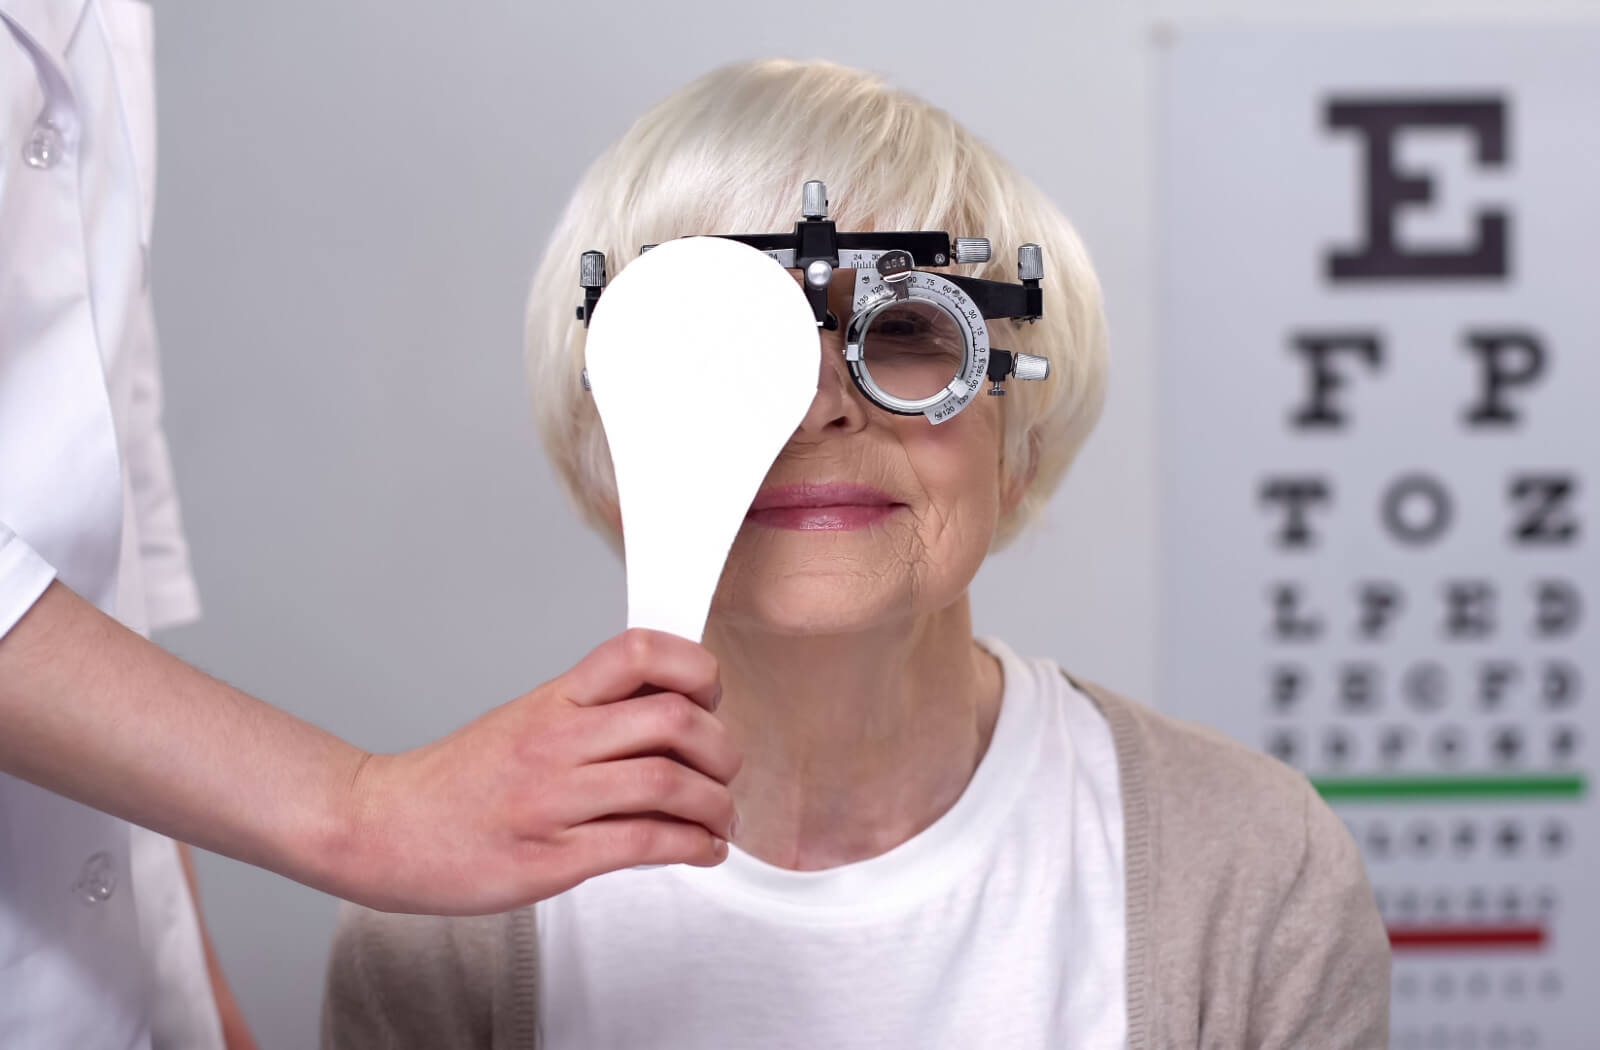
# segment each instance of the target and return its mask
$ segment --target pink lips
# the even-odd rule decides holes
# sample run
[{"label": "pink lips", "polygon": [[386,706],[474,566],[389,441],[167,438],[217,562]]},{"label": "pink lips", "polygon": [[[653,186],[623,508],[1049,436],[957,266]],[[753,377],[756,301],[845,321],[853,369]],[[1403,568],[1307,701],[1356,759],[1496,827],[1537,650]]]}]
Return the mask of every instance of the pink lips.
[{"label": "pink lips", "polygon": [[765,526],[801,531],[840,531],[861,529],[881,521],[905,505],[869,486],[845,483],[825,483],[782,486],[763,490],[757,495],[747,516],[747,520]]}]

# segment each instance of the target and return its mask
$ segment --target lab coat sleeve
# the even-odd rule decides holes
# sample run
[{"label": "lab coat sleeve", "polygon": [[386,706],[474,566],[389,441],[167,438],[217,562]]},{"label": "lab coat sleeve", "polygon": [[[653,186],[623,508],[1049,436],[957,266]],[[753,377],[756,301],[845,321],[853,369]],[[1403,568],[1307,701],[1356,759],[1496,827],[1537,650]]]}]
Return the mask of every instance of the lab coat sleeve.
[{"label": "lab coat sleeve", "polygon": [[191,572],[188,548],[183,531],[172,462],[162,423],[163,398],[157,346],[148,296],[142,304],[143,329],[132,342],[132,397],[124,450],[138,531],[140,560],[145,582],[149,627],[152,631],[193,621],[200,615],[199,595]]},{"label": "lab coat sleeve", "polygon": [[56,575],[52,567],[4,523],[0,521],[0,638],[4,637],[40,597]]},{"label": "lab coat sleeve", "polygon": [[147,626],[151,631],[192,621],[201,613],[182,524],[172,462],[162,422],[163,396],[157,335],[148,277],[149,253],[153,228],[156,178],[156,111],[151,14],[148,4],[101,4],[109,44],[117,66],[122,111],[137,170],[145,277],[136,295],[124,349],[131,372],[126,421],[120,430],[146,599]]}]

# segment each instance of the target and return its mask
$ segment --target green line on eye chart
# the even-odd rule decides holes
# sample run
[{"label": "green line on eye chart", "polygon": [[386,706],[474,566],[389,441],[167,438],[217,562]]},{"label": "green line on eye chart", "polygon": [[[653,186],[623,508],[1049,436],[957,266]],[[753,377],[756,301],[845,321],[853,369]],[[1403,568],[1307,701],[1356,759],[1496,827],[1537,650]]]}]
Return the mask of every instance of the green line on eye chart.
[{"label": "green line on eye chart", "polygon": [[1548,799],[1578,800],[1587,793],[1587,781],[1581,774],[1547,774],[1543,775],[1487,775],[1312,778],[1312,784],[1327,801],[1350,802],[1405,800],[1416,801],[1439,800],[1525,800]]}]

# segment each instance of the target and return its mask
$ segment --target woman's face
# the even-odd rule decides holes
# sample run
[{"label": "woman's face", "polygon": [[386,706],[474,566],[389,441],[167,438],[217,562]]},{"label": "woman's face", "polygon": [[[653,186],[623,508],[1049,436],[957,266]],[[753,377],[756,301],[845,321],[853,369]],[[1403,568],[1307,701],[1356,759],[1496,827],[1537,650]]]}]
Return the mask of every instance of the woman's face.
[{"label": "woman's face", "polygon": [[736,539],[713,602],[712,617],[729,624],[790,633],[818,634],[857,630],[942,609],[963,595],[987,553],[1008,494],[1002,492],[1000,461],[1004,399],[979,396],[954,418],[934,427],[924,416],[897,416],[875,406],[855,388],[843,357],[843,330],[849,321],[855,271],[839,270],[829,290],[830,307],[841,321],[838,331],[823,331],[819,390],[805,418],[772,467]]}]

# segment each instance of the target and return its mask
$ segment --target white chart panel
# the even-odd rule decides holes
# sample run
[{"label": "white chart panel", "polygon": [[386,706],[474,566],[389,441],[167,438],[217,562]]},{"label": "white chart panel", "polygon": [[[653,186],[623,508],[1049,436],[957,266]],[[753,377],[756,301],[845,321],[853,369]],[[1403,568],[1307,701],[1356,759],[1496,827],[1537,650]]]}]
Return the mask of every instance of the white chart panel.
[{"label": "white chart panel", "polygon": [[1163,699],[1175,715],[1209,723],[1307,772],[1361,843],[1394,946],[1393,1033],[1396,1048],[1589,1050],[1600,1045],[1600,857],[1593,789],[1600,580],[1593,487],[1600,468],[1600,36],[1596,28],[1220,29],[1178,33],[1163,45],[1159,154],[1163,445]]}]

